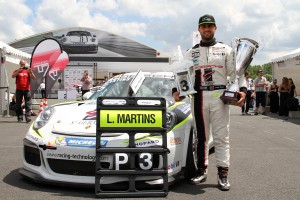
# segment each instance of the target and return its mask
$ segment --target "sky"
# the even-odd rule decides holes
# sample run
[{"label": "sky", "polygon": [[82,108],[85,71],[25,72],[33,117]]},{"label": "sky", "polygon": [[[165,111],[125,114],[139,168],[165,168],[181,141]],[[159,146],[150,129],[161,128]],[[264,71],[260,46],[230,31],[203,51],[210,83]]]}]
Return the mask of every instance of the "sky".
[{"label": "sky", "polygon": [[217,40],[226,44],[231,45],[234,38],[250,38],[256,40],[260,46],[255,55],[251,65],[260,65],[268,63],[274,58],[281,56],[296,49],[300,48],[300,39],[299,35],[300,27],[300,1],[290,0],[227,0],[156,0],[0,0],[0,41],[8,43],[41,33],[69,27],[84,27],[93,28],[109,32],[126,37],[168,54],[174,55],[179,45],[183,52],[192,47],[192,33],[197,31],[199,17],[205,14],[210,14],[214,16],[217,24],[217,30],[215,36]]}]

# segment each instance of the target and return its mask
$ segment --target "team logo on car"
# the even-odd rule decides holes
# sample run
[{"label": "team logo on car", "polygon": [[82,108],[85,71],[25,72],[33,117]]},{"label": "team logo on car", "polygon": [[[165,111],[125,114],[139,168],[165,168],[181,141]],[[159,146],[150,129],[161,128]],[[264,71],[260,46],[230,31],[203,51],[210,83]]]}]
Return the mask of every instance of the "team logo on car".
[{"label": "team logo on car", "polygon": [[87,116],[84,117],[83,120],[96,120],[97,110],[95,109],[96,110],[86,112]]}]

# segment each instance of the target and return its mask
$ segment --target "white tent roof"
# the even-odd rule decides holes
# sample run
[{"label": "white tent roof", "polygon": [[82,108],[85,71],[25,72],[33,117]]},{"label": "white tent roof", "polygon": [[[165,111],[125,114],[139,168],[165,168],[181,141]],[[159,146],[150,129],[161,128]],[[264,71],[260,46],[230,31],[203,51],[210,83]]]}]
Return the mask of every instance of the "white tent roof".
[{"label": "white tent roof", "polygon": [[6,47],[6,60],[14,63],[18,64],[20,59],[30,60],[31,56],[31,54],[29,54],[14,48],[1,41],[0,42],[0,49],[3,49],[3,47]]},{"label": "white tent roof", "polygon": [[297,49],[286,54],[277,58],[275,58],[271,60],[273,63],[278,62],[284,61],[288,59],[294,58],[295,57],[300,56],[300,48]]}]

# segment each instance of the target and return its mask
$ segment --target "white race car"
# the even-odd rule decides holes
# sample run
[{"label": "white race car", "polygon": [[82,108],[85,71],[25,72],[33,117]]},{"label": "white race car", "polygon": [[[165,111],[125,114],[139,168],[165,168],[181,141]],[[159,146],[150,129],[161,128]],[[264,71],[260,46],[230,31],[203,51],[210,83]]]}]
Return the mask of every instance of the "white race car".
[{"label": "white race car", "polygon": [[69,31],[66,35],[62,35],[61,43],[62,45],[63,50],[70,54],[80,54],[97,53],[98,51],[98,40],[96,36],[97,35],[92,35],[90,32],[86,31],[76,30],[78,31]]},{"label": "white race car", "polygon": [[[19,173],[25,177],[37,182],[66,185],[78,185],[95,186],[96,126],[96,102],[98,97],[128,97],[129,84],[136,73],[127,73],[115,77],[106,82],[105,85],[93,93],[88,101],[64,103],[51,106],[47,108],[38,116],[29,129],[24,140],[23,163],[23,168],[19,168]],[[190,107],[189,98],[181,102],[174,103],[171,93],[173,87],[176,87],[174,76],[172,72],[149,73],[143,72],[145,78],[134,97],[164,97],[167,102],[167,147],[169,151],[167,158],[168,183],[170,183],[181,177],[184,177],[189,180],[195,172],[197,159],[195,152],[197,148]],[[158,147],[162,145],[162,136],[148,133],[139,133],[135,135],[134,141],[136,148],[149,147]],[[101,147],[127,147],[129,141],[127,134],[122,133],[104,134],[101,138]],[[103,154],[100,159],[101,167],[105,169],[110,169],[117,170],[115,156],[110,154],[108,155]],[[101,179],[101,185],[111,186],[129,180],[121,176],[110,176]],[[154,185],[163,183],[161,177],[151,176],[142,176],[137,179],[147,185]],[[147,161],[154,168],[158,168],[162,163],[162,159],[158,157]]]}]

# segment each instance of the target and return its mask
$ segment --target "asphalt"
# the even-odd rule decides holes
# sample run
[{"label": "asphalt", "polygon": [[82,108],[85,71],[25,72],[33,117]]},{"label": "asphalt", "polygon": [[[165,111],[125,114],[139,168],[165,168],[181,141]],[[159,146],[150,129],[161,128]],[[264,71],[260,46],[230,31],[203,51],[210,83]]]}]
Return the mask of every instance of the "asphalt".
[{"label": "asphalt", "polygon": [[[276,114],[260,115],[256,116],[252,115],[241,115],[241,111],[239,107],[231,106],[230,138],[231,144],[231,164],[229,174],[229,178],[231,185],[231,190],[227,192],[220,191],[216,187],[216,172],[215,153],[211,154],[209,158],[208,176],[207,181],[197,186],[191,185],[184,181],[180,181],[170,187],[169,195],[165,198],[146,198],[149,199],[201,199],[256,200],[300,200],[300,183],[299,179],[300,169],[300,119],[292,119],[285,117],[281,117]],[[0,175],[1,179],[0,184],[0,199],[26,199],[30,200],[51,199],[95,199],[94,189],[72,188],[66,188],[58,186],[52,186],[33,183],[24,179],[18,174],[18,170],[22,165],[21,159],[23,143],[23,139],[30,125],[24,122],[19,124],[16,120],[16,117],[0,117],[0,164],[1,162]],[[49,106],[66,100],[54,100],[48,99]]]}]

